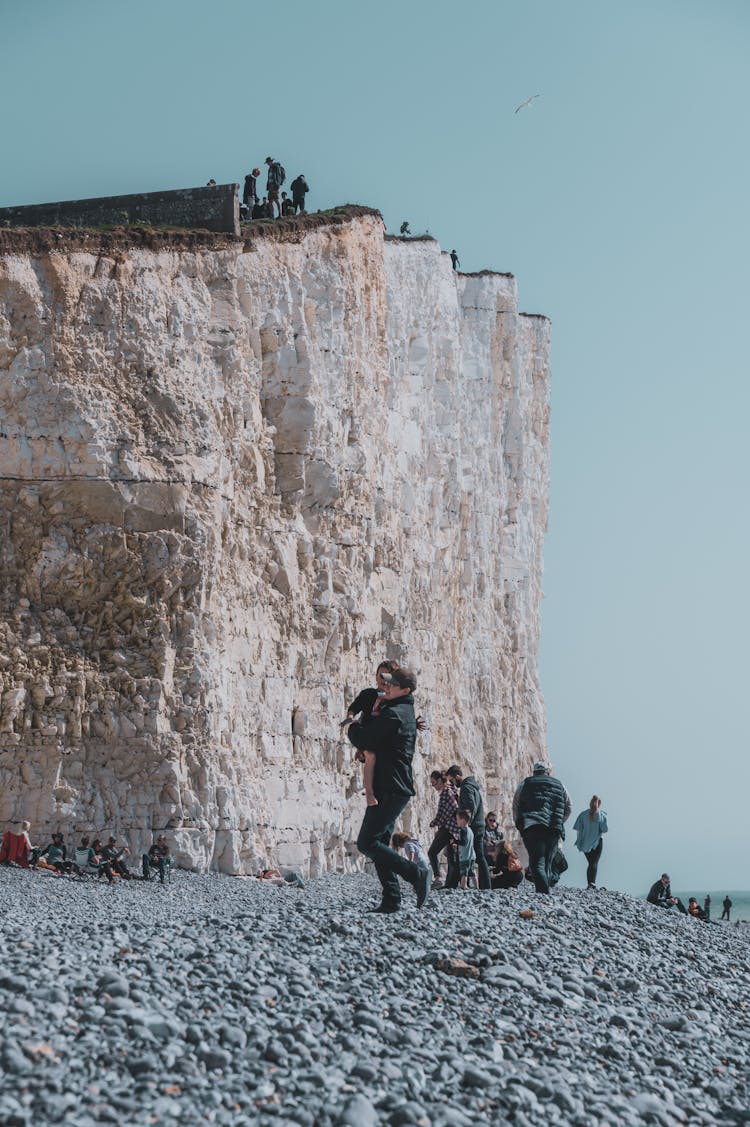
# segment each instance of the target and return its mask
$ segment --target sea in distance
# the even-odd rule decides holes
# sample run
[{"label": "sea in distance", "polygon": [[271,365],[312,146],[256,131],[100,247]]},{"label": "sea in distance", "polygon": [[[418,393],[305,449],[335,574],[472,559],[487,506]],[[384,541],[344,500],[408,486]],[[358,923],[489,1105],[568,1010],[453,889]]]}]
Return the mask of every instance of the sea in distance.
[{"label": "sea in distance", "polygon": [[[725,889],[718,891],[710,890],[711,902],[711,920],[720,920],[723,909],[723,899],[728,895],[733,904],[730,910],[730,924],[738,920],[750,923],[750,891],[734,891]],[[696,888],[687,892],[683,891],[674,891],[674,895],[678,896],[687,907],[689,896],[695,896],[702,908],[707,893],[705,889]]]}]

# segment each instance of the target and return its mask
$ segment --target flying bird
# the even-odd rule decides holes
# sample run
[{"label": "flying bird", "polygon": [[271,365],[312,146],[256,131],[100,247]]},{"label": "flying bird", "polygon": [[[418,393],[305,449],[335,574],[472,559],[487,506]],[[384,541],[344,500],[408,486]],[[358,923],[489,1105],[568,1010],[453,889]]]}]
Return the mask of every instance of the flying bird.
[{"label": "flying bird", "polygon": [[535,100],[541,96],[539,93],[528,98],[524,101],[516,108],[514,112],[517,113],[524,108],[530,105]]}]

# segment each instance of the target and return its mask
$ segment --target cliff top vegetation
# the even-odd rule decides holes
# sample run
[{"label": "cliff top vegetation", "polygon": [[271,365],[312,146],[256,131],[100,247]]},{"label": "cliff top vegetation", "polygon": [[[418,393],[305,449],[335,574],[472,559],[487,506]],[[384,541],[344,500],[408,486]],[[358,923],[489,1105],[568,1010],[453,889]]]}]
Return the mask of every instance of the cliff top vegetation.
[{"label": "cliff top vegetation", "polygon": [[225,249],[244,243],[250,247],[257,239],[271,239],[278,242],[297,242],[313,229],[341,225],[363,216],[383,217],[377,209],[355,204],[345,204],[326,210],[273,220],[257,220],[243,226],[239,239],[228,233],[194,228],[155,226],[140,223],[92,228],[68,227],[0,228],[0,254],[37,253],[79,250],[101,252],[142,248],[154,250],[167,249],[191,251]]}]

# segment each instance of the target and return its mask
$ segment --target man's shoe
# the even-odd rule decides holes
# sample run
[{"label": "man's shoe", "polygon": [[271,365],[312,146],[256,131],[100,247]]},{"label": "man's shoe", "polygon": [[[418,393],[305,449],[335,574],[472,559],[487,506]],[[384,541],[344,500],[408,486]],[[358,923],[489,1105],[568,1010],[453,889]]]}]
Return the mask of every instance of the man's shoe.
[{"label": "man's shoe", "polygon": [[435,890],[443,889],[445,887],[443,881],[439,878],[433,878],[432,885],[432,889]]},{"label": "man's shoe", "polygon": [[422,908],[428,897],[432,886],[432,875],[431,870],[427,867],[419,868],[415,887],[417,898],[417,907]]},{"label": "man's shoe", "polygon": [[381,903],[379,906],[366,910],[370,914],[394,914],[400,910],[400,905],[390,905]]}]

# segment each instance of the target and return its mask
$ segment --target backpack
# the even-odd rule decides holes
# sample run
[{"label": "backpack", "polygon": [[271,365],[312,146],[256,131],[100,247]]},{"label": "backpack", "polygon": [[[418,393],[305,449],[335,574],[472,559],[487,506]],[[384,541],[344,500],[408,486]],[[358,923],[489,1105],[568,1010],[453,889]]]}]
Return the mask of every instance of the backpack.
[{"label": "backpack", "polygon": [[273,176],[275,182],[275,186],[279,188],[283,185],[286,179],[286,172],[284,167],[280,162],[276,161],[272,166]]}]

